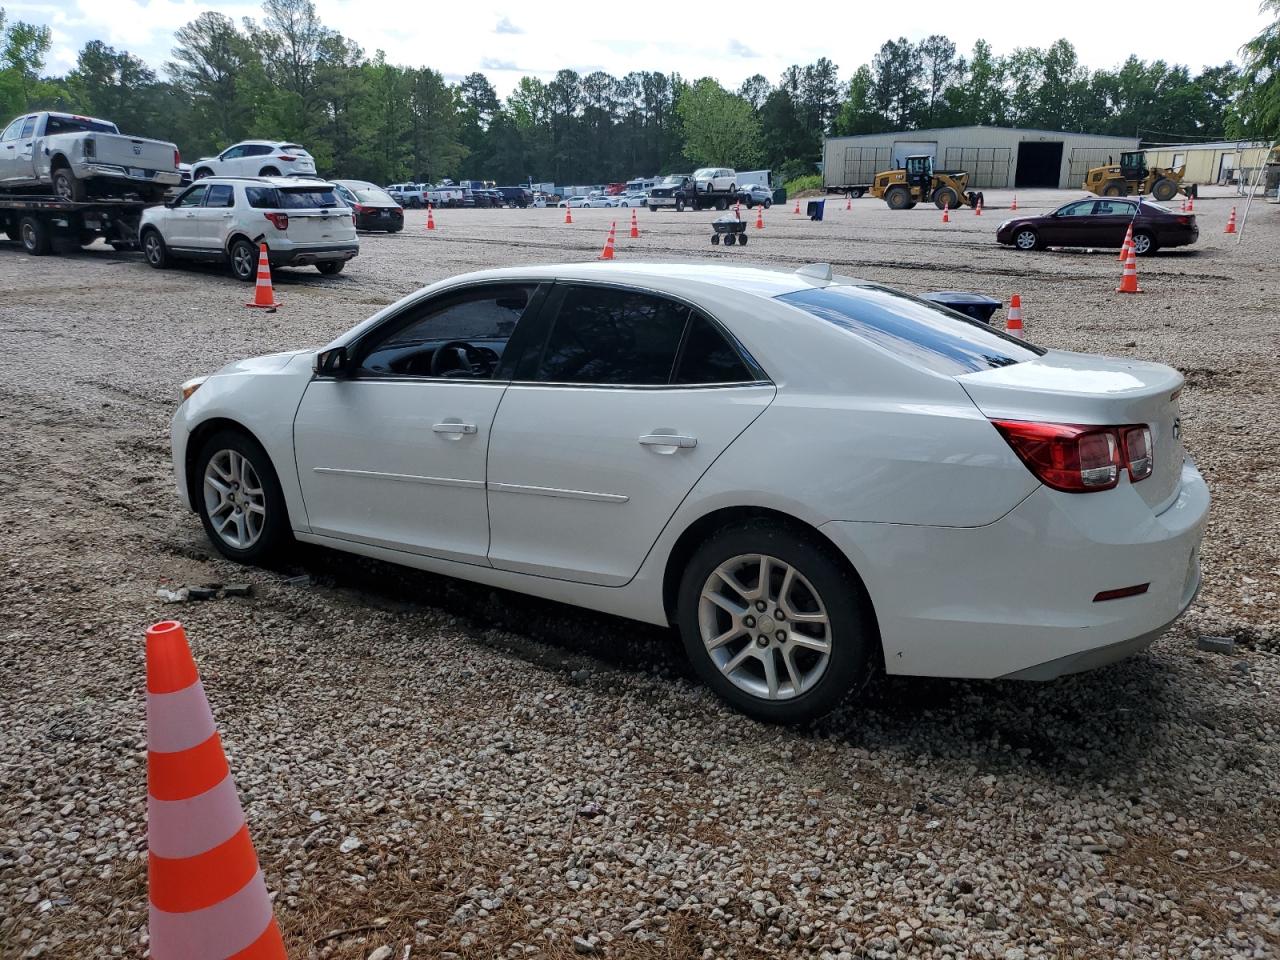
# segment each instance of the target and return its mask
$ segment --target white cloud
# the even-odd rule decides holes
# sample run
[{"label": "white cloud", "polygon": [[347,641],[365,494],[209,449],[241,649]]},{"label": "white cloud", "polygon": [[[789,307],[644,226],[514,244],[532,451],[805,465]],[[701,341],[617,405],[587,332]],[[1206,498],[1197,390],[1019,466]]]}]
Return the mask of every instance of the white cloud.
[{"label": "white cloud", "polygon": [[735,57],[746,58],[756,58],[761,55],[742,42],[736,39],[729,39],[727,46],[729,54]]},{"label": "white cloud", "polygon": [[512,23],[508,16],[503,16],[496,25],[493,32],[497,34],[506,34],[515,35],[522,34],[526,31]]}]

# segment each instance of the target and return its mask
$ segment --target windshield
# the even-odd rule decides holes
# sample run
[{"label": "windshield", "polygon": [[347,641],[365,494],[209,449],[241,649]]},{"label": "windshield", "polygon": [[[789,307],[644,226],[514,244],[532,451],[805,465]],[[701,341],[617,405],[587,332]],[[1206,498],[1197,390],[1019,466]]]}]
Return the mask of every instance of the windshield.
[{"label": "windshield", "polygon": [[114,124],[89,118],[62,116],[50,114],[46,124],[46,134],[57,134],[75,132],[92,132],[114,134],[119,132]]},{"label": "windshield", "polygon": [[877,286],[830,285],[782,295],[777,298],[932,371],[952,376],[1019,363],[1042,355],[1044,351],[967,316],[888,288]]},{"label": "windshield", "polygon": [[695,171],[693,175],[694,179],[707,179],[715,177],[718,172],[716,168],[702,168]]}]

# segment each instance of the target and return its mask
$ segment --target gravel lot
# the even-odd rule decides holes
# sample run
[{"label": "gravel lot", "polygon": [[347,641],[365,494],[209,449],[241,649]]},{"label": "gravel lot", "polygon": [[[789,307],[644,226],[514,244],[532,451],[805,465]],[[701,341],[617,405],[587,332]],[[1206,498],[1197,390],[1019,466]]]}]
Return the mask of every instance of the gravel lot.
[{"label": "gravel lot", "polygon": [[[1221,235],[1233,198],[1199,200],[1200,245],[1139,262],[1143,296],[1118,297],[1115,252],[1018,254],[991,241],[1010,195],[992,190],[984,218],[960,210],[945,228],[931,206],[895,214],[873,199],[838,204],[819,225],[775,207],[745,250],[710,247],[707,213],[639,213],[643,237],[626,238],[629,211],[575,210],[571,228],[556,210],[440,211],[434,235],[414,210],[402,235],[365,237],[361,257],[334,279],[309,270],[277,274],[281,312],[266,315],[241,306],[252,290],[210,267],[157,271],[101,245],[60,258],[32,259],[0,243],[0,338],[6,347],[0,383],[0,512],[7,530],[0,551],[0,957],[142,956],[146,948],[143,628],[173,615],[187,623],[292,955],[347,958],[572,956],[681,957],[1273,957],[1280,948],[1280,278],[1280,207],[1254,205],[1244,245]],[[1103,671],[1044,685],[878,679],[858,702],[809,730],[772,729],[730,712],[693,682],[668,632],[319,550],[300,552],[287,570],[243,570],[219,559],[173,493],[166,436],[179,382],[236,358],[320,342],[425,283],[480,266],[593,258],[617,218],[620,259],[705,258],[792,266],[815,260],[914,291],[949,288],[1023,297],[1028,337],[1040,344],[1166,361],[1185,372],[1184,435],[1215,495],[1204,551],[1205,587],[1189,614],[1147,654]],[[249,581],[253,596],[171,606],[156,598],[158,587]],[[1199,635],[1234,637],[1233,656],[1197,651]],[[1019,207],[1050,209],[1066,193],[1022,192]]]}]

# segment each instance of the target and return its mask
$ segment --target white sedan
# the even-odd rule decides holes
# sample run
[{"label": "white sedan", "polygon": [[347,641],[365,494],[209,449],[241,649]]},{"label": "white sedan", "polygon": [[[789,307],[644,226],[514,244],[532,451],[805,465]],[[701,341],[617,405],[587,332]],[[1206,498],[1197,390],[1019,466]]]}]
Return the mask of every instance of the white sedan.
[{"label": "white sedan", "polygon": [[1146,648],[1191,602],[1200,583],[1199,548],[1209,500],[1207,487],[1179,441],[1180,373],[1160,364],[1041,349],[928,302],[813,265],[792,272],[740,267],[652,263],[512,267],[443,280],[389,306],[324,347],[243,360],[184,385],[171,433],[178,489],[223,555],[244,562],[262,562],[295,539],[679,629],[698,674],[722,697],[754,717],[791,723],[835,707],[878,662],[889,674],[1046,679],[1107,663]]},{"label": "white sedan", "polygon": [[645,207],[647,200],[647,196],[643,193],[634,193],[618,196],[618,206],[623,207]]}]

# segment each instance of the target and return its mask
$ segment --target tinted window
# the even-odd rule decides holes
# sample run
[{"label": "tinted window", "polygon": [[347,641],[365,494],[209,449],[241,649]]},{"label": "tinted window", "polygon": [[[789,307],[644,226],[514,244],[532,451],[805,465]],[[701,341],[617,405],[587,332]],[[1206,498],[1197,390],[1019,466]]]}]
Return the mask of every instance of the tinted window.
[{"label": "tinted window", "polygon": [[250,186],[245,188],[246,197],[251,207],[257,209],[275,209],[278,205],[275,187]]},{"label": "tinted window", "polygon": [[102,121],[98,121],[87,118],[70,117],[50,115],[47,120],[45,133],[50,134],[74,132],[87,132],[116,133],[117,129],[114,124]]},{"label": "tinted window", "polygon": [[258,144],[247,146],[244,151],[244,156],[264,156],[272,153],[272,147],[268,145]]},{"label": "tinted window", "polygon": [[750,372],[737,351],[710,321],[695,314],[691,319],[672,382],[679,384],[702,384],[750,382],[756,379]]},{"label": "tinted window", "polygon": [[835,285],[798,291],[777,298],[931,370],[951,376],[1030,360],[1044,352],[968,317],[889,289],[876,286]]},{"label": "tinted window", "polygon": [[358,373],[367,376],[439,376],[484,379],[492,377],[508,341],[536,289],[536,285],[488,286],[458,294],[437,297],[409,309],[394,321],[387,330],[379,332],[371,346],[363,349]]},{"label": "tinted window", "polygon": [[335,207],[340,205],[336,195],[330,186],[322,187],[292,188],[281,189],[276,192],[280,209],[299,209]]},{"label": "tinted window", "polygon": [[1094,202],[1091,199],[1070,204],[1061,208],[1057,212],[1057,216],[1086,216],[1091,214]]},{"label": "tinted window", "polygon": [[220,159],[225,160],[235,159],[243,157],[246,153],[246,146],[238,145],[228,149],[222,154]]},{"label": "tinted window", "polygon": [[675,302],[641,293],[601,287],[573,286],[566,290],[542,355],[536,379],[543,382],[583,383],[621,385],[660,385],[669,383],[690,308]]},{"label": "tinted window", "polygon": [[1131,202],[1112,200],[1099,200],[1094,203],[1093,214],[1105,216],[1123,216],[1130,217],[1134,215],[1135,209],[1135,204]]},{"label": "tinted window", "polygon": [[207,197],[204,204],[208,207],[234,207],[234,193],[232,185],[222,184],[214,184],[209,186]]},{"label": "tinted window", "polygon": [[208,189],[207,185],[201,184],[191,188],[179,198],[175,205],[177,207],[195,207],[201,204]]}]

